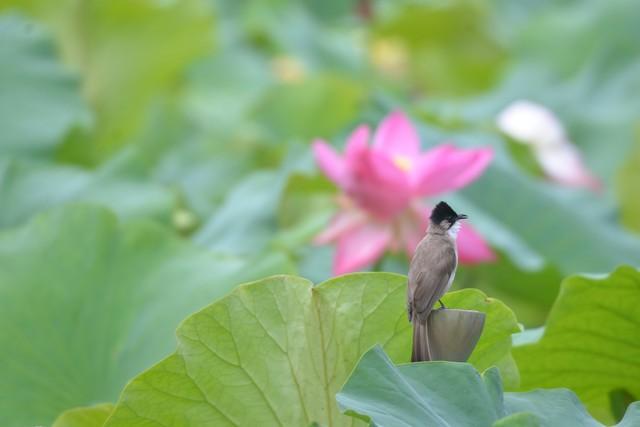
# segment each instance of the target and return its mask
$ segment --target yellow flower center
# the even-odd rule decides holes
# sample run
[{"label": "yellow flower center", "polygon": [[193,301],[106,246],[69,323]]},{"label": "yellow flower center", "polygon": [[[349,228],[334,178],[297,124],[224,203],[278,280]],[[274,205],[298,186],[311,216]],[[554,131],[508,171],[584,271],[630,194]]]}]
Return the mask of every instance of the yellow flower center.
[{"label": "yellow flower center", "polygon": [[406,156],[399,155],[395,155],[393,159],[393,163],[400,169],[405,172],[411,171],[412,167],[412,162],[410,158]]}]

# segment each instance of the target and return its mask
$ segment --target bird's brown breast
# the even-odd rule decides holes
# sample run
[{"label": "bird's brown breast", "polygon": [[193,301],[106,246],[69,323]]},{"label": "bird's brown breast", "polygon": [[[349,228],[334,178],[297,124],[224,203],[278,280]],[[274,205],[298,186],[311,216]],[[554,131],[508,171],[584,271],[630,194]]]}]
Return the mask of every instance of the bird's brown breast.
[{"label": "bird's brown breast", "polygon": [[441,298],[448,289],[450,285],[457,266],[457,257],[455,241],[445,233],[428,233],[418,246],[410,265],[408,287],[408,306],[412,319],[416,317],[421,321],[426,321],[426,318],[436,302]]}]

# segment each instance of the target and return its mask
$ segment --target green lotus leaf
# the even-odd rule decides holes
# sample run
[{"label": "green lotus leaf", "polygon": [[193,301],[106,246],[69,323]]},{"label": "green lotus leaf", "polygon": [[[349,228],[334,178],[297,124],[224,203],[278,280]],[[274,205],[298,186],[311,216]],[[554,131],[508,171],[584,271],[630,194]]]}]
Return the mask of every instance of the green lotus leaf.
[{"label": "green lotus leaf", "polygon": [[[410,354],[411,329],[406,314],[406,276],[387,273],[362,273],[338,277],[314,287],[308,280],[289,276],[277,276],[239,287],[229,295],[186,319],[178,329],[178,347],[177,352],[128,383],[106,427],[160,425],[168,426],[279,425],[351,425],[352,419],[339,413],[334,397],[362,354],[374,344],[381,344],[396,362],[408,362]],[[508,308],[476,291],[465,290],[445,296],[447,307],[478,308],[487,313],[484,334],[471,358],[483,365],[500,361],[510,349],[502,347],[502,335],[508,336],[517,325]],[[505,309],[509,313],[511,322],[506,321]]]},{"label": "green lotus leaf", "polygon": [[629,228],[640,233],[640,199],[637,195],[638,184],[640,186],[640,170],[637,166],[640,162],[640,136],[635,139],[637,140],[633,149],[629,154],[623,166],[618,172],[617,177],[617,194],[620,205],[621,222]]},{"label": "green lotus leaf", "polygon": [[41,156],[50,154],[72,126],[88,120],[88,112],[80,96],[79,83],[77,78],[59,62],[52,40],[44,29],[36,23],[14,14],[0,16],[0,107],[0,128],[2,132],[0,139],[0,154],[20,155],[24,154]]},{"label": "green lotus leaf", "polygon": [[394,53],[402,59],[405,55],[407,64],[399,70],[403,72],[399,77],[427,90],[432,96],[445,95],[451,96],[466,95],[491,87],[498,77],[505,60],[503,49],[497,41],[494,31],[496,26],[490,23],[492,8],[491,3],[479,3],[466,1],[444,4],[422,3],[412,3],[390,14],[390,19],[381,20],[374,33],[378,40],[396,45]]},{"label": "green lotus leaf", "polygon": [[169,224],[176,203],[174,194],[166,187],[146,181],[129,179],[105,170],[91,171],[73,166],[54,165],[46,163],[17,160],[0,160],[0,224],[2,228],[23,224],[36,214],[49,208],[56,207],[69,202],[77,202],[98,203],[109,207],[121,218],[128,220],[136,218],[152,218]]},{"label": "green lotus leaf", "polygon": [[[471,364],[452,362],[430,362],[395,366],[380,346],[375,346],[364,355],[343,387],[336,397],[340,407],[346,414],[362,419],[369,420],[376,426],[399,427],[424,425],[447,427],[451,426],[540,427],[574,426],[589,427],[604,427],[591,417],[572,391],[564,389],[538,390],[525,393],[503,393],[498,369],[492,368],[480,375]],[[618,427],[630,427],[640,422],[640,403],[634,403]]]},{"label": "green lotus leaf", "polygon": [[97,402],[114,401],[128,380],[170,353],[175,344],[174,330],[182,318],[227,292],[237,283],[275,273],[292,271],[287,261],[275,253],[257,260],[219,255],[196,248],[172,235],[163,228],[150,222],[118,224],[114,215],[103,209],[77,205],[36,217],[27,226],[0,233],[0,388],[0,425],[10,427],[49,425],[58,414],[64,410]]},{"label": "green lotus leaf", "polygon": [[538,387],[567,387],[575,391],[591,412],[604,422],[615,421],[611,409],[611,393],[617,390],[623,390],[634,400],[640,399],[640,312],[640,271],[630,267],[622,267],[605,277],[572,276],[566,279],[562,284],[560,295],[550,314],[542,337],[536,343],[515,347],[514,353],[521,375],[521,386],[524,390]]},{"label": "green lotus leaf", "polygon": [[[57,46],[62,55],[82,75],[83,93],[95,111],[95,128],[88,139],[72,147],[64,147],[64,159],[80,162],[95,163],[111,154],[129,140],[143,125],[151,108],[161,97],[169,95],[179,86],[186,67],[212,48],[214,37],[211,7],[203,0],[188,0],[171,4],[145,1],[79,3],[73,0],[62,0],[54,4],[45,0],[23,1],[7,0],[11,5],[47,24],[56,36]],[[52,96],[48,102],[58,99]]]},{"label": "green lotus leaf", "polygon": [[113,409],[113,405],[109,403],[87,407],[73,408],[62,413],[55,421],[51,427],[102,427]]},{"label": "green lotus leaf", "polygon": [[[334,135],[355,119],[366,97],[366,92],[362,83],[357,80],[343,77],[338,74],[327,74],[292,83],[273,86],[257,104],[255,111],[256,121],[277,138],[296,138],[308,141],[319,136],[329,137]],[[332,108],[327,110],[326,106],[331,104]]]}]

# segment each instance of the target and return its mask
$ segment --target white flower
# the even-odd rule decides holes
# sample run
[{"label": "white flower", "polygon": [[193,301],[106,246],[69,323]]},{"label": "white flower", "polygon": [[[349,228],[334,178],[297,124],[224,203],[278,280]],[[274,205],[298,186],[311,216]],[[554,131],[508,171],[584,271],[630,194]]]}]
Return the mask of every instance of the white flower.
[{"label": "white flower", "polygon": [[499,114],[496,121],[500,130],[516,141],[530,146],[537,161],[547,177],[556,182],[564,185],[590,188],[594,190],[601,190],[601,183],[588,169],[583,162],[581,154],[577,148],[568,138],[564,127],[558,118],[547,108],[539,104],[526,100],[519,100],[512,103]]},{"label": "white flower", "polygon": [[566,134],[563,125],[551,111],[539,104],[526,100],[520,100],[512,103],[499,114],[497,120],[497,124],[500,130],[512,138],[520,142],[530,144],[536,146],[557,144],[566,141]]}]

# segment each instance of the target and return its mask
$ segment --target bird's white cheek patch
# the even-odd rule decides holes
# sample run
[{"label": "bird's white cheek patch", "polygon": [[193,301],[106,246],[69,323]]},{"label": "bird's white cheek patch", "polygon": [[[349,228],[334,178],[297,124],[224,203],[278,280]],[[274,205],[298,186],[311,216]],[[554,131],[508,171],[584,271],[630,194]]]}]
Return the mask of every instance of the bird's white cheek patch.
[{"label": "bird's white cheek patch", "polygon": [[449,235],[454,239],[456,239],[461,227],[461,223],[460,222],[456,222],[448,231]]}]

